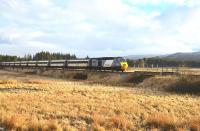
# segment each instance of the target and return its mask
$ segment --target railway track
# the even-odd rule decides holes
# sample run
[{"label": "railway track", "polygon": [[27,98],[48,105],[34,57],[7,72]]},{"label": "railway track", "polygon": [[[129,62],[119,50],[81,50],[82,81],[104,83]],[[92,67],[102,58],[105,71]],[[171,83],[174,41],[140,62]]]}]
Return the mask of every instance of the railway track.
[{"label": "railway track", "polygon": [[35,72],[40,71],[42,72],[51,70],[54,71],[52,70],[57,70],[65,72],[72,72],[89,73],[101,73],[99,74],[107,73],[112,74],[129,75],[177,75],[178,73],[178,72],[174,70],[173,72],[168,70],[149,70],[151,69],[146,70],[142,69],[144,70],[131,70],[130,72],[130,70],[123,72],[119,71],[103,70],[93,70],[77,69],[73,69],[57,68],[40,67],[31,67],[33,68],[27,67],[22,67],[24,68],[18,67],[4,67],[3,69],[12,71],[16,71],[31,72]]}]

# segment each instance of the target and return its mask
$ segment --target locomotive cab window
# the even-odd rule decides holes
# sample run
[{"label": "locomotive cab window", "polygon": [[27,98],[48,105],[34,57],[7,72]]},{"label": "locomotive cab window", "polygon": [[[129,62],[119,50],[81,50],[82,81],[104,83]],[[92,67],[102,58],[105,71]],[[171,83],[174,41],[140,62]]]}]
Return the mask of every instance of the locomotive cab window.
[{"label": "locomotive cab window", "polygon": [[123,58],[118,58],[118,61],[121,62],[125,62],[127,61]]}]

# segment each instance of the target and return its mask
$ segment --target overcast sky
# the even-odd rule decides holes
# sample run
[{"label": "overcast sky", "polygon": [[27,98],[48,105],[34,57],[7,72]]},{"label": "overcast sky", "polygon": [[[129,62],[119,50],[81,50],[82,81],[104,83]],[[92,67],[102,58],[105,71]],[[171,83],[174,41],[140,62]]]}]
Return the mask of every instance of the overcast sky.
[{"label": "overcast sky", "polygon": [[200,0],[0,0],[0,54],[22,55],[29,53],[33,53],[44,50],[47,51],[69,53],[74,53],[80,57],[84,57],[88,55],[92,57],[105,56],[120,56],[144,54],[161,54],[179,52],[183,52],[200,51]]}]

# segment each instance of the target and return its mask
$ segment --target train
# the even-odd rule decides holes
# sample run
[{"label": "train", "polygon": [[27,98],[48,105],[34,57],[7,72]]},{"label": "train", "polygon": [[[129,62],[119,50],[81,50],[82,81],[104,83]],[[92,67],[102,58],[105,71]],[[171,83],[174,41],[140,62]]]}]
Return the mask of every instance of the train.
[{"label": "train", "polygon": [[3,67],[24,68],[43,68],[41,67],[48,68],[60,68],[68,70],[77,70],[81,69],[86,70],[92,70],[103,71],[107,70],[116,71],[121,71],[123,72],[127,70],[128,66],[128,64],[126,60],[122,57],[100,57],[98,58],[79,59],[69,60],[50,60],[32,61],[24,61],[6,62],[0,62],[0,67],[5,68]]}]

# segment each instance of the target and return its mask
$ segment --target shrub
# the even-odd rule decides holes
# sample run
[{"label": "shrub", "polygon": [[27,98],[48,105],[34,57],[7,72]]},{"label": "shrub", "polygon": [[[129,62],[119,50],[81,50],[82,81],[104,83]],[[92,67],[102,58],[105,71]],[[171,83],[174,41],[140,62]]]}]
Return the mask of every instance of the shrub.
[{"label": "shrub", "polygon": [[200,80],[196,79],[192,79],[192,78],[188,76],[186,77],[180,77],[176,83],[168,87],[170,88],[167,88],[167,91],[178,93],[183,94],[199,94],[200,92]]},{"label": "shrub", "polygon": [[88,78],[87,74],[81,73],[77,73],[72,77],[75,79],[82,80],[86,80]]},{"label": "shrub", "polygon": [[154,76],[152,75],[148,75],[143,74],[139,75],[136,75],[130,76],[125,79],[125,82],[138,84],[139,83],[143,82],[144,80],[149,78]]}]

